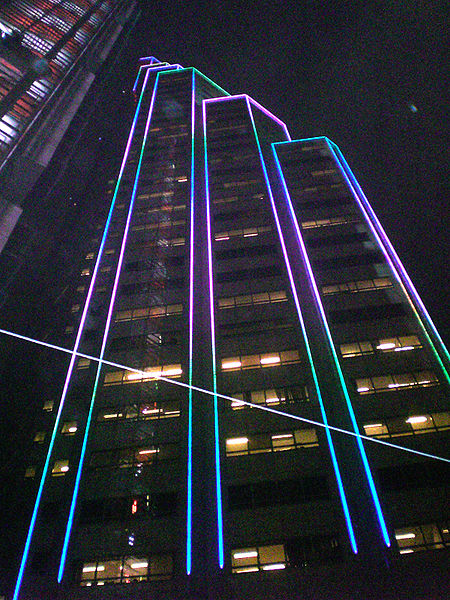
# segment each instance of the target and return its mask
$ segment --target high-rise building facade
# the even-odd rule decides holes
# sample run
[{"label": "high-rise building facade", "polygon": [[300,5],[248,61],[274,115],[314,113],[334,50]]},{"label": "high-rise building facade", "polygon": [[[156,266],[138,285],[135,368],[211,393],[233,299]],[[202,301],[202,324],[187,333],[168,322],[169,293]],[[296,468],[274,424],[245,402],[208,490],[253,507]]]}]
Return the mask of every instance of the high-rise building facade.
[{"label": "high-rise building facade", "polygon": [[0,9],[0,252],[4,247],[22,212],[24,200],[43,171],[48,165],[57,147],[94,80],[97,72],[123,31],[125,25],[132,27],[132,17],[136,16],[137,3],[118,0],[97,0],[93,2],[86,0],[11,0],[3,3]]},{"label": "high-rise building facade", "polygon": [[62,347],[72,345],[63,379],[49,385],[34,435],[36,450],[25,470],[25,485],[35,490],[36,500],[13,598],[264,598],[411,598],[426,585],[442,586],[437,576],[450,540],[445,503],[445,462],[441,460],[450,425],[448,355],[398,257],[338,148],[326,138],[292,141],[284,123],[246,95],[231,96],[197,70],[160,62],[152,57],[142,59],[135,85],[137,107],[120,171],[110,190],[110,208],[74,285],[74,299]]}]

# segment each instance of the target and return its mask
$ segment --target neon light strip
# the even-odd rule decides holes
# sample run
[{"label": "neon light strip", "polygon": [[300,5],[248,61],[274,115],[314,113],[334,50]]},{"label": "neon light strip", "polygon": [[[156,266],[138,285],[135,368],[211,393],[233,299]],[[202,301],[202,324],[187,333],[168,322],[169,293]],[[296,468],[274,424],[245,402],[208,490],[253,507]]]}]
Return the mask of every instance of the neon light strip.
[{"label": "neon light strip", "polygon": [[219,430],[217,387],[216,347],[215,334],[214,295],[213,273],[212,260],[212,243],[211,222],[208,165],[207,150],[206,109],[206,105],[203,100],[202,107],[204,146],[205,170],[205,180],[207,227],[208,272],[209,284],[210,321],[211,331],[212,371],[213,378],[214,406],[215,459],[216,499],[217,521],[218,549],[219,564],[220,568],[224,567],[223,515],[221,484]]},{"label": "neon light strip", "polygon": [[[341,433],[354,437],[360,437],[367,441],[387,446],[399,450],[437,460],[450,463],[450,459],[426,453],[394,444],[383,440],[340,428],[288,413],[283,412],[272,408],[242,400],[239,400],[240,403],[250,407],[270,412],[279,416],[282,416]],[[0,328],[0,333],[41,346],[68,354],[72,354],[72,350],[53,344],[44,341],[38,340]],[[190,387],[195,391],[212,396],[217,395],[217,397],[232,402],[236,402],[236,398],[211,391],[196,386],[189,386],[188,384],[162,376],[155,376],[155,378],[161,381],[188,389]],[[103,359],[102,361],[97,357],[79,352],[76,353],[78,357],[86,358],[95,362],[100,362],[105,365],[128,371],[144,377],[147,373],[126,365]]]},{"label": "neon light strip", "polygon": [[89,307],[95,284],[100,262],[101,261],[112,216],[113,211],[122,177],[128,157],[140,109],[143,94],[141,93],[128,139],[118,177],[114,194],[111,203],[102,238],[93,272],[80,321],[74,346],[63,388],[52,434],[45,462],[32,515],[19,571],[13,596],[13,600],[17,600],[23,578],[26,563],[28,556],[44,485],[55,440],[59,427],[60,419],[72,374],[86,320]]},{"label": "neon light strip", "polygon": [[331,140],[325,139],[328,145],[357,202],[372,231],[378,242],[389,265],[410,304],[419,323],[449,384],[450,382],[450,375],[437,351],[416,307],[416,303],[425,316],[429,326],[439,343],[445,357],[449,361],[450,355],[431,318],[397,254],[362,190],[349,166],[338,147]]},{"label": "neon light strip", "polygon": [[[109,333],[112,317],[121,271],[134,203],[136,195],[145,146],[153,110],[158,80],[157,77],[153,90],[139,161],[137,168],[125,227],[112,292],[105,326],[97,371],[90,404],[82,446],[78,466],[72,498],[60,562],[58,574],[58,583],[61,582],[64,572],[65,565],[79,489],[89,434],[90,427],[102,365],[103,358]],[[143,85],[143,92],[146,88],[149,74],[147,71]]]},{"label": "neon light strip", "polygon": [[186,534],[186,573],[190,576],[192,569],[192,464],[193,410],[192,388],[193,374],[193,330],[194,308],[194,224],[195,212],[194,208],[195,196],[195,112],[195,73],[192,69],[191,113],[191,152],[190,195],[190,236],[189,265],[189,357],[188,378],[189,384],[188,409],[188,449],[187,472],[187,511]]},{"label": "neon light strip", "polygon": [[248,103],[246,104],[250,103],[264,113],[268,117],[275,122],[281,126],[289,142],[291,139],[289,132],[285,123],[280,119],[246,94],[239,94],[220,98],[206,99],[205,102],[219,102],[232,100],[243,99]]},{"label": "neon light strip", "polygon": [[[281,179],[287,202],[292,221],[294,225],[298,241],[308,273],[311,285],[322,320],[338,375],[340,384],[346,401],[348,410],[352,424],[355,433],[359,433],[358,427],[350,398],[329,326],[309,258],[293,207],[289,192],[276,151],[276,143],[272,147],[278,171]],[[358,447],[365,471],[380,528],[386,547],[390,546],[389,535],[386,526],[380,503],[364,447],[360,437],[356,436]]]},{"label": "neon light strip", "polygon": [[[258,134],[249,100],[247,98],[247,105],[253,128],[268,192],[280,240],[296,308],[304,339],[313,378],[318,398],[324,425],[328,425],[327,417],[324,405],[314,362],[304,321],[288,255],[286,248],[277,210],[275,204],[267,170],[262,152]],[[325,430],[340,497],[345,519],[350,542],[353,552],[356,554],[358,550],[347,500],[334,447],[334,446],[328,426]]]}]

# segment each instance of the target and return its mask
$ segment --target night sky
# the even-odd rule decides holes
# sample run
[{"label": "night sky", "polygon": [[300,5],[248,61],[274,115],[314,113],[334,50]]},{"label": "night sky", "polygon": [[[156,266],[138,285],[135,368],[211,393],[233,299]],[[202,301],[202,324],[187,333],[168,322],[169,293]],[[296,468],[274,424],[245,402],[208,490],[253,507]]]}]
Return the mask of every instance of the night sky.
[{"label": "night sky", "polygon": [[449,341],[447,284],[448,223],[446,172],[448,152],[445,142],[446,86],[446,11],[444,2],[334,2],[177,2],[143,1],[143,23],[134,39],[131,54],[154,55],[159,59],[197,68],[231,93],[247,93],[286,122],[293,139],[325,134],[339,145],[380,219],[443,336]]}]

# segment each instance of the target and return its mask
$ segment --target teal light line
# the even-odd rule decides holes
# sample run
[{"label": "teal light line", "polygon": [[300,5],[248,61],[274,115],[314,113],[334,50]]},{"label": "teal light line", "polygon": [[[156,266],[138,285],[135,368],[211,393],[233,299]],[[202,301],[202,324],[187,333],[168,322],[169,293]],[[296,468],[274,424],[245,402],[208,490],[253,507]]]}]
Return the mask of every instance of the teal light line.
[{"label": "teal light line", "polygon": [[[323,305],[306,248],[299,226],[298,222],[283,173],[279,170],[292,222],[296,232],[297,238],[309,276],[310,281],[321,317],[340,383],[346,402],[348,411],[354,431],[359,434],[359,430],[349,394],[328,323]],[[388,548],[390,545],[390,540],[378,495],[360,434],[356,438],[360,454],[363,464],[372,499],[376,512],[378,521],[384,541]],[[273,144],[273,151],[277,159],[276,148],[276,144]]]},{"label": "teal light line", "polygon": [[[251,408],[255,408],[281,416],[297,420],[326,429],[354,437],[361,437],[363,440],[383,445],[399,450],[437,460],[450,463],[450,459],[397,445],[383,440],[340,428],[288,413],[262,405],[240,400],[241,403]],[[63,347],[6,330],[0,328],[0,333],[9,336],[57,351],[68,354],[72,354],[72,350]],[[119,363],[99,358],[85,353],[77,352],[77,357],[86,358],[95,362],[100,362],[104,365],[113,367],[144,376],[148,374],[144,371]],[[217,395],[217,397],[231,402],[235,402],[236,398],[219,393],[214,394],[214,392],[197,386],[192,386],[193,390],[203,394],[212,396]],[[188,389],[189,385],[178,380],[155,376],[155,380],[163,381],[170,384]]]},{"label": "teal light line", "polygon": [[13,600],[18,600],[21,585],[33,535],[45,481],[48,471],[49,464],[60,422],[61,415],[65,401],[83,331],[87,316],[96,280],[100,262],[102,258],[111,219],[123,173],[128,157],[132,140],[133,138],[140,109],[142,97],[142,94],[136,108],[135,115],[127,142],[113,197],[111,203],[97,257],[81,317],[73,350],[71,352],[71,357],[63,388],[48,450],[40,482],[34,507],[26,540],[13,596]]},{"label": "teal light line", "polygon": [[[315,387],[319,402],[323,422],[326,427],[328,423],[316,370],[303,317],[291,267],[274,199],[266,166],[261,147],[257,130],[249,100],[247,97],[247,105],[254,132],[267,189],[271,204],[283,253],[292,292],[302,332],[304,339]],[[356,554],[358,550],[351,517],[341,475],[331,435],[328,426],[325,430],[331,458],[343,510],[352,551]]]},{"label": "teal light line", "polygon": [[353,194],[381,249],[395,277],[406,297],[422,330],[447,381],[450,385],[450,374],[439,354],[416,307],[416,303],[420,308],[429,326],[437,340],[447,361],[450,361],[450,355],[420,297],[382,226],[349,166],[338,147],[332,142],[326,138],[327,143],[342,173],[351,189]]}]

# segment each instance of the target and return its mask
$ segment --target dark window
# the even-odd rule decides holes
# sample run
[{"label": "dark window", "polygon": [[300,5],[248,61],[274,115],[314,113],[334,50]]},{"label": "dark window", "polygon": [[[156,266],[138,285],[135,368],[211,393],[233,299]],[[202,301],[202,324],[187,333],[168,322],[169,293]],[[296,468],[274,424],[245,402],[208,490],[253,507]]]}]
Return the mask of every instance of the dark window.
[{"label": "dark window", "polygon": [[217,274],[217,283],[232,282],[241,280],[256,279],[260,279],[268,277],[280,276],[280,267],[275,265],[264,267],[259,267],[251,269],[245,269],[220,273]]},{"label": "dark window", "polygon": [[324,269],[340,268],[372,264],[384,262],[384,258],[380,251],[371,251],[360,254],[314,260],[313,263],[317,269]]},{"label": "dark window", "polygon": [[402,317],[406,315],[405,307],[399,303],[395,303],[389,304],[367,306],[359,308],[334,311],[330,311],[330,321],[335,324],[342,323],[364,321]]}]

